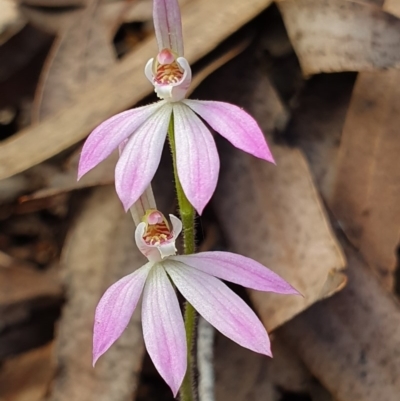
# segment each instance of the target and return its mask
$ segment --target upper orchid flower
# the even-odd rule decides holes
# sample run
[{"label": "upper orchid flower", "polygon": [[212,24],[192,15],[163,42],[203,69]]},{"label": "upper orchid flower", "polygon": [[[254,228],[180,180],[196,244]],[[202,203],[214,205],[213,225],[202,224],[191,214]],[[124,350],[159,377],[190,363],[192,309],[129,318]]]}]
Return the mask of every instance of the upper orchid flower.
[{"label": "upper orchid flower", "polygon": [[242,346],[259,353],[271,356],[269,337],[264,327],[250,307],[224,284],[218,278],[258,290],[286,294],[299,294],[296,290],[276,274],[252,259],[226,252],[203,252],[191,255],[176,256],[175,241],[182,228],[181,220],[170,214],[173,230],[159,211],[153,210],[146,214],[143,222],[137,226],[135,234],[136,243],[141,252],[148,258],[148,263],[134,272],[118,281],[107,290],[98,304],[95,317],[93,355],[94,363],[120,336],[127,326],[143,292],[142,317],[143,332],[146,348],[158,371],[176,395],[180,387],[187,367],[186,340],[183,318],[171,280],[182,294],[206,320],[222,333]]},{"label": "upper orchid flower", "polygon": [[149,60],[145,68],[145,74],[153,85],[159,98],[164,99],[159,102],[120,113],[104,122],[93,131],[84,144],[79,165],[78,178],[85,174],[108,156],[118,145],[123,144],[120,158],[116,166],[115,177],[116,190],[127,211],[137,200],[150,183],[158,167],[171,116],[173,115],[178,176],[185,194],[200,215],[210,199],[216,187],[219,171],[219,158],[213,136],[199,116],[236,147],[259,158],[274,162],[262,132],[255,120],[239,107],[223,102],[191,100],[184,99],[191,81],[191,70],[188,62],[183,56],[183,45],[180,13],[177,0],[154,0],[154,25],[160,53],[154,58]]}]

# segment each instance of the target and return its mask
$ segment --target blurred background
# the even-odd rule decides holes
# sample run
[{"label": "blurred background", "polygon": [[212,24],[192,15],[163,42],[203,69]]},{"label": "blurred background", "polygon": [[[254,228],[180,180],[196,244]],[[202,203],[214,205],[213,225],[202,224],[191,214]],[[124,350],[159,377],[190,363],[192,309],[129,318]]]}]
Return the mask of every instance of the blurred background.
[{"label": "blurred background", "polygon": [[[219,186],[203,217],[197,221],[200,250],[227,249],[254,258],[280,274],[305,296],[293,297],[249,291],[232,286],[255,310],[271,334],[273,360],[239,347],[202,323],[197,352],[199,363],[200,401],[398,401],[400,397],[400,280],[399,269],[400,213],[400,2],[396,0],[181,0],[185,53],[194,70],[191,98],[229,101],[242,107],[258,119],[277,162],[277,166],[254,159],[215,135],[221,158]],[[143,72],[144,64],[158,52],[153,32],[151,0],[0,0],[0,401],[134,401],[173,400],[172,394],[152,365],[143,345],[139,307],[125,333],[92,369],[91,360],[93,312],[103,291],[113,282],[144,264],[133,240],[134,224],[116,197],[113,184],[116,153],[77,183],[76,174],[81,145],[91,130],[112,114],[157,100]],[[166,214],[176,212],[170,155],[167,146],[153,185],[159,209]]]}]

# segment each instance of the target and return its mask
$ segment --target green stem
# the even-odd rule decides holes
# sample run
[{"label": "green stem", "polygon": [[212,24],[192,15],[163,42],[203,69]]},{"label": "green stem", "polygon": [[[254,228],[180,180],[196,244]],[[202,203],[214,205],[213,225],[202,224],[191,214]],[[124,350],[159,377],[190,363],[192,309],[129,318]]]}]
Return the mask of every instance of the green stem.
[{"label": "green stem", "polygon": [[[193,207],[188,200],[183,190],[177,173],[176,152],[173,117],[172,115],[168,131],[168,137],[171,149],[173,161],[174,176],[180,215],[183,224],[184,254],[191,254],[195,252],[195,212]],[[193,353],[193,346],[195,334],[196,316],[195,308],[186,300],[184,317],[187,343],[188,367],[180,391],[180,395],[181,401],[194,401],[195,397],[193,396],[194,386],[194,376],[193,372],[194,368]]]}]

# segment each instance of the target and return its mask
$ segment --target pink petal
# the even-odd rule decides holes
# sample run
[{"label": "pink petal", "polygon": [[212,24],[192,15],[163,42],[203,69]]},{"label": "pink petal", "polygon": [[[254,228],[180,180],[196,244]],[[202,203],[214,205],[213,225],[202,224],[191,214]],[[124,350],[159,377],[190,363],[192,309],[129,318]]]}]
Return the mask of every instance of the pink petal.
[{"label": "pink petal", "polygon": [[179,103],[173,103],[175,136],[177,159],[177,168],[182,187],[188,199],[200,215],[210,199],[216,187],[219,173],[219,158],[214,139],[209,130],[190,108],[183,104]]},{"label": "pink petal", "polygon": [[137,108],[120,113],[103,122],[89,135],[83,147],[80,158],[78,170],[78,180],[85,174],[106,158],[122,143],[137,130],[138,127],[142,124],[164,104],[164,102],[160,102]]},{"label": "pink petal", "polygon": [[156,264],[151,271],[144,289],[142,311],[142,322],[144,338],[147,350],[157,370],[170,387],[175,397],[182,383],[187,367],[187,359],[186,338],[183,320],[176,294],[161,264]]},{"label": "pink petal", "polygon": [[263,265],[249,258],[232,253],[215,251],[216,252],[202,252],[197,254],[177,256],[170,257],[170,259],[183,263],[215,277],[241,285],[247,288],[263,291],[267,291],[284,294],[299,294],[294,288],[278,275]]},{"label": "pink petal", "polygon": [[179,56],[183,56],[183,44],[182,31],[181,16],[178,1],[176,0],[154,0],[153,5],[153,12],[154,26],[157,40],[160,51],[166,48],[174,51]]},{"label": "pink petal", "polygon": [[267,332],[264,327],[250,307],[239,297],[230,290],[226,285],[216,278],[201,271],[190,267],[182,263],[167,259],[163,264],[167,272],[178,289],[182,294],[206,320],[222,333],[240,345],[253,351],[271,356],[270,343]]},{"label": "pink petal", "polygon": [[136,307],[144,286],[146,279],[153,264],[148,263],[130,275],[124,277],[107,289],[96,308],[93,341],[93,366],[100,356],[106,352],[109,348],[121,335],[127,326]]},{"label": "pink petal", "polygon": [[238,148],[259,158],[275,163],[273,157],[267,144],[262,131],[255,120],[247,113],[242,109],[237,106],[222,102],[210,101],[184,100],[182,101],[203,118],[212,128]]},{"label": "pink petal", "polygon": [[158,167],[167,132],[171,114],[172,108],[169,103],[163,103],[163,106],[138,128],[134,136],[131,137],[125,146],[116,167],[115,174],[115,180],[116,190],[126,211],[133,205],[144,192],[150,183]]}]

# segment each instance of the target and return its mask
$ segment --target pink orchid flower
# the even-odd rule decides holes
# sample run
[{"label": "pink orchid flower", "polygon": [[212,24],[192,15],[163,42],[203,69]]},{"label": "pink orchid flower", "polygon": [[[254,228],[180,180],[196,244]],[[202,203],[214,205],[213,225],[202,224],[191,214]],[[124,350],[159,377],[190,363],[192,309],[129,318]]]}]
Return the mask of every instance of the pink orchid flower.
[{"label": "pink orchid flower", "polygon": [[146,213],[144,220],[136,227],[135,238],[138,247],[148,260],[146,264],[131,274],[124,277],[111,286],[102,297],[96,309],[94,331],[93,359],[94,364],[124,332],[143,292],[142,315],[143,334],[147,350],[155,366],[176,396],[180,387],[187,368],[187,353],[184,323],[177,297],[171,281],[181,293],[207,321],[223,334],[242,346],[259,353],[271,356],[270,343],[266,330],[251,308],[219,279],[225,280],[258,290],[286,294],[298,294],[297,291],[275,273],[254,260],[228,252],[203,252],[191,255],[176,256],[175,242],[182,229],[182,223],[177,217],[170,215],[173,229],[171,230],[164,216],[157,209]]},{"label": "pink orchid flower", "polygon": [[116,167],[115,176],[116,191],[127,211],[137,200],[150,183],[158,167],[170,120],[173,113],[175,135],[178,175],[187,198],[200,214],[210,199],[216,187],[219,171],[219,158],[213,136],[202,120],[238,148],[259,158],[275,162],[261,130],[255,120],[239,107],[224,102],[191,100],[184,98],[191,82],[191,70],[188,62],[183,56],[183,44],[180,12],[177,0],[154,0],[154,25],[159,48],[159,52],[156,58],[149,60],[145,68],[145,74],[154,87],[159,98],[164,99],[156,103],[123,112],[105,121],[91,133],[84,145],[79,164],[78,179],[110,155],[112,151],[122,144],[121,155]]}]

